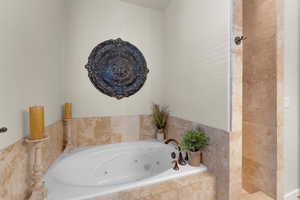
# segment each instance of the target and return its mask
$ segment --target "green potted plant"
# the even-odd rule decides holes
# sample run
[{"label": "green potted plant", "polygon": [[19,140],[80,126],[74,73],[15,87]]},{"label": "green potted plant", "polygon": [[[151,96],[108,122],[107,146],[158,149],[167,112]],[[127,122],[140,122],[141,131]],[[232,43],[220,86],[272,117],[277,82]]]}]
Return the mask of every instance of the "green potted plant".
[{"label": "green potted plant", "polygon": [[152,117],[153,123],[156,128],[156,137],[158,140],[162,140],[166,139],[165,128],[166,128],[169,115],[169,112],[167,107],[165,106],[161,106],[157,104],[153,104],[152,107]]},{"label": "green potted plant", "polygon": [[202,152],[209,144],[209,138],[205,133],[204,131],[200,130],[189,130],[184,134],[181,145],[182,149],[188,152],[189,156],[188,163],[192,166],[199,166],[202,161]]}]

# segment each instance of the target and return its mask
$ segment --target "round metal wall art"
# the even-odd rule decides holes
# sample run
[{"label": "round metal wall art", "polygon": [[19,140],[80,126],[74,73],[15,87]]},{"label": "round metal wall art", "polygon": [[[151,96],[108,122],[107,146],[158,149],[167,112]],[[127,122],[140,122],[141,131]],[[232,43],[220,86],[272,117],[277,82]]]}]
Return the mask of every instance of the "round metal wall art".
[{"label": "round metal wall art", "polygon": [[88,71],[88,75],[90,80],[97,89],[108,96],[113,97],[120,99],[131,96],[140,90],[144,84],[147,78],[147,75],[149,72],[146,61],[141,51],[135,46],[130,43],[122,40],[121,38],[114,40],[108,40],[101,43],[94,48],[89,56],[87,65],[85,66]]}]

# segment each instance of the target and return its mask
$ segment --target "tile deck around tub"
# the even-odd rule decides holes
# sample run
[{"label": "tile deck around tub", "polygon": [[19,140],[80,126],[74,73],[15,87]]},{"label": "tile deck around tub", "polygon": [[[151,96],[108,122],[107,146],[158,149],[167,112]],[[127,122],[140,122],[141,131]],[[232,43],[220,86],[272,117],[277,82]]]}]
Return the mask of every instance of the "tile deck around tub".
[{"label": "tile deck around tub", "polygon": [[257,193],[252,193],[250,194],[246,193],[242,194],[242,200],[273,200],[273,199],[262,192],[255,192]]},{"label": "tile deck around tub", "polygon": [[136,188],[131,190],[119,192],[108,195],[98,197],[85,200],[216,200],[215,177],[208,172],[201,172],[196,174],[191,175],[166,181],[160,183]]}]

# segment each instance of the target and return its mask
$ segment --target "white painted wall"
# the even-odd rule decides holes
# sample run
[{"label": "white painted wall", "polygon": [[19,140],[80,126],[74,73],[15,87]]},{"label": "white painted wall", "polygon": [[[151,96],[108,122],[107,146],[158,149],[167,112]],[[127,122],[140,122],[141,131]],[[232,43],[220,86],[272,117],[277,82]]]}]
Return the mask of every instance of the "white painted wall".
[{"label": "white painted wall", "polygon": [[180,117],[205,124],[210,126],[227,130],[228,128],[228,104],[229,90],[228,81],[229,66],[230,24],[230,0],[212,0],[208,1],[190,0],[173,0],[166,11],[166,39],[167,43],[166,50],[166,64],[164,70],[165,77],[164,84],[166,86],[164,94],[164,100],[170,107],[174,115]]},{"label": "white painted wall", "polygon": [[120,0],[122,1],[135,4],[138,5],[148,8],[159,9],[159,10],[163,10],[167,8],[171,0]]},{"label": "white painted wall", "polygon": [[28,0],[24,1],[16,0],[0,0],[0,84],[0,127],[7,126],[9,130],[6,134],[0,135],[0,149],[1,149],[15,142],[27,133],[27,115],[26,111],[30,105],[46,105],[46,120],[47,124],[53,123],[60,118],[60,106],[62,102],[61,93],[61,81],[60,72],[62,65],[62,27],[63,19],[62,14],[63,4],[61,0]]},{"label": "white painted wall", "polygon": [[[150,112],[150,106],[152,102],[169,104],[173,115],[221,128],[226,128],[227,122],[227,76],[228,64],[226,39],[229,20],[229,3],[215,7],[214,3],[189,0],[182,2],[175,0],[166,15],[163,11],[142,7],[116,0],[53,0],[49,1],[45,0],[10,1],[0,0],[0,39],[1,43],[0,50],[0,126],[8,126],[9,132],[0,136],[0,149],[15,142],[28,133],[27,108],[32,105],[46,105],[46,125],[52,123],[61,118],[61,104],[65,101],[70,101],[74,103],[74,117],[81,117],[111,115],[125,115],[146,114]],[[147,60],[150,71],[147,82],[137,94],[129,98],[118,100],[105,96],[95,89],[89,80],[84,66],[87,62],[87,58],[93,47],[104,40],[120,37],[131,42],[141,49]],[[207,21],[206,19],[216,14],[220,17]],[[192,90],[196,91],[195,96],[189,95]],[[166,57],[166,50],[171,52]],[[167,33],[165,29],[166,23],[168,28]],[[200,25],[195,27],[195,21]],[[215,10],[215,14],[209,11]]]},{"label": "white painted wall", "polygon": [[[185,1],[175,0],[171,1],[169,8],[164,12],[135,5],[116,0],[109,1],[105,0],[67,0],[66,9],[67,20],[64,77],[64,88],[65,100],[74,102],[74,117],[81,117],[105,115],[120,115],[143,114],[150,112],[150,106],[152,102],[164,103],[169,106],[173,115],[195,121],[215,127],[224,129],[228,129],[228,92],[229,46],[230,0],[222,1],[205,1],[189,0]],[[121,100],[116,100],[104,95],[94,88],[88,79],[84,66],[87,62],[87,58],[93,47],[105,40],[118,37],[131,42],[141,49],[147,59],[150,70],[149,77],[141,91],[132,97]],[[215,7],[217,2],[219,6]]]},{"label": "white painted wall", "polygon": [[[164,54],[164,39],[163,35],[164,31],[163,16],[163,12],[152,9],[142,7],[116,0],[66,0],[66,35],[65,58],[65,64],[63,76],[65,100],[73,102],[74,106],[74,117],[81,117],[111,115],[129,115],[150,113],[151,102],[161,102],[162,90],[162,74]],[[97,90],[88,79],[87,71],[84,67],[91,50],[98,44],[106,40],[119,38],[119,37],[136,45],[143,53],[147,61],[150,71],[147,81],[141,90],[136,94],[130,97],[119,100],[106,96]]]},{"label": "white painted wall", "polygon": [[[285,113],[284,145],[285,183],[285,191],[287,194],[296,190],[296,189],[300,188],[300,176],[299,172],[300,168],[299,144],[300,140],[299,135],[299,127],[300,117],[299,119],[300,111],[299,103],[300,101],[300,84],[299,80],[300,78],[300,67],[299,58],[300,54],[299,49],[300,39],[299,41],[300,33],[300,4],[299,0],[284,0],[284,30],[285,60],[284,64],[285,70],[285,96],[287,100],[287,105]],[[292,197],[293,193],[291,193]]]}]

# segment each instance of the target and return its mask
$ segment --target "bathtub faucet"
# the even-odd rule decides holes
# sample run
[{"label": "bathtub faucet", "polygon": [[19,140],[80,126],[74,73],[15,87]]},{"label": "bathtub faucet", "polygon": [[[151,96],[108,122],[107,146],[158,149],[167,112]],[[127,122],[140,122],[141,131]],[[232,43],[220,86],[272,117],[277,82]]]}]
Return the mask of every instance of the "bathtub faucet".
[{"label": "bathtub faucet", "polygon": [[180,150],[180,146],[178,141],[174,139],[169,139],[165,141],[165,144],[168,144],[172,142],[175,143],[176,147],[176,149],[177,147],[179,151]]},{"label": "bathtub faucet", "polygon": [[[165,141],[165,144],[168,144],[172,142],[173,143],[175,143],[176,147],[179,152],[178,160],[177,160],[173,169],[176,170],[178,170],[179,169],[177,164],[178,162],[178,164],[183,166],[187,164],[183,157],[181,149],[180,144],[177,140],[173,139],[169,139]],[[174,160],[176,158],[176,154],[173,152],[171,155],[171,156]],[[175,161],[171,162],[174,163],[174,162]]]}]

